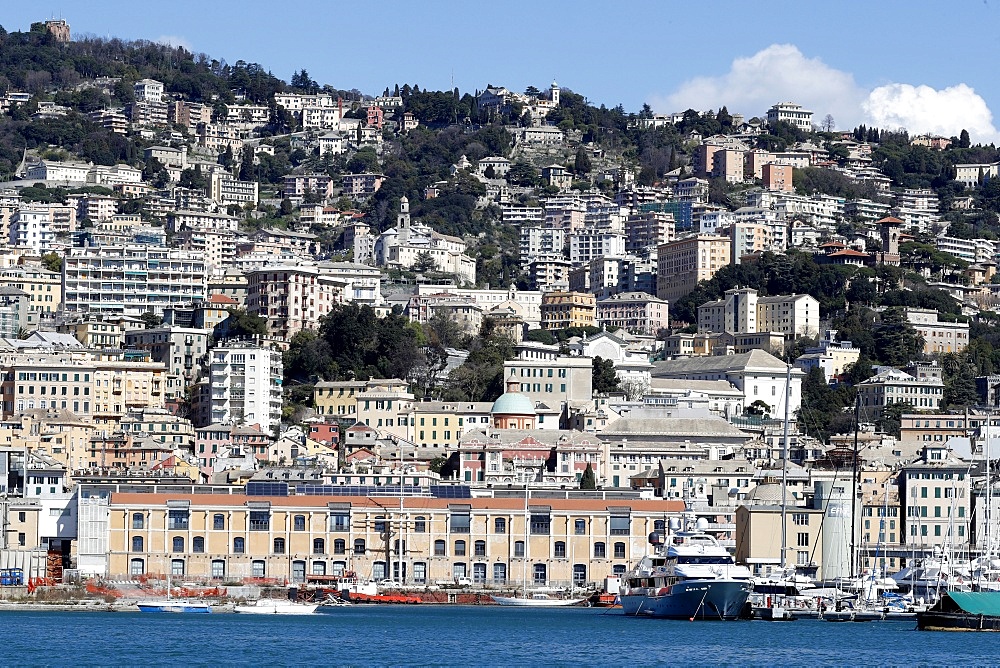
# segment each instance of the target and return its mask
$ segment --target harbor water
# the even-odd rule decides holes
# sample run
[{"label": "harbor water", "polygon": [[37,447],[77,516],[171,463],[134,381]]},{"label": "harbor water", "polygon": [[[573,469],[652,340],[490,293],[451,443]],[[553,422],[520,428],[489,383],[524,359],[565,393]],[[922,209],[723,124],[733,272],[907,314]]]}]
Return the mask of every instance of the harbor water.
[{"label": "harbor water", "polygon": [[1,611],[0,624],[6,635],[0,646],[0,665],[77,665],[209,666],[226,665],[297,666],[380,665],[405,666],[642,665],[975,665],[996,664],[1000,655],[1000,635],[985,633],[936,633],[915,631],[915,622],[834,623],[807,619],[789,623],[748,622],[696,622],[625,618],[618,610],[501,608],[493,606],[358,606],[298,617],[221,614],[204,615],[79,612]]}]

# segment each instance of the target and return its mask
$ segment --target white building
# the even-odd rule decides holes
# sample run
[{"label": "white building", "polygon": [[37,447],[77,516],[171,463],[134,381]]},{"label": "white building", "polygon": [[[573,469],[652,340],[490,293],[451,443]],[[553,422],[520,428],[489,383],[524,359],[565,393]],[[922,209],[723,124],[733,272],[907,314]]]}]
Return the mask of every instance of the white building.
[{"label": "white building", "polygon": [[777,103],[769,109],[767,113],[767,124],[773,127],[778,122],[786,122],[804,131],[808,132],[812,131],[812,120],[813,112],[804,109],[799,105],[789,102]]},{"label": "white building", "polygon": [[462,282],[475,283],[476,261],[464,254],[466,245],[464,241],[456,237],[441,234],[422,224],[410,222],[408,198],[402,197],[400,203],[400,212],[397,219],[397,226],[384,231],[374,243],[374,253],[376,266],[383,266],[391,268],[410,269],[424,256],[432,260],[437,271],[454,275]]},{"label": "white building", "polygon": [[31,209],[27,208],[20,208],[11,217],[9,225],[9,241],[12,246],[28,250],[35,255],[39,255],[50,249],[54,236],[51,226],[52,219],[50,211],[46,208]]},{"label": "white building", "polygon": [[143,79],[136,82],[133,87],[136,102],[159,103],[163,102],[164,83],[150,79]]},{"label": "white building", "polygon": [[524,263],[528,263],[542,256],[561,255],[564,250],[567,235],[563,229],[538,226],[521,226],[520,235],[520,260]]},{"label": "white building", "polygon": [[210,385],[211,389],[211,421],[216,424],[252,425],[258,423],[263,431],[269,432],[280,424],[282,403],[281,382],[283,370],[281,352],[249,345],[230,344],[224,347],[215,347],[211,353]]},{"label": "white building", "polygon": [[698,330],[702,333],[735,333],[775,332],[783,334],[789,338],[804,336],[815,336],[819,330],[819,305],[817,300],[808,294],[766,297],[758,297],[757,291],[751,288],[739,288],[726,291],[724,299],[703,303],[698,310]]}]

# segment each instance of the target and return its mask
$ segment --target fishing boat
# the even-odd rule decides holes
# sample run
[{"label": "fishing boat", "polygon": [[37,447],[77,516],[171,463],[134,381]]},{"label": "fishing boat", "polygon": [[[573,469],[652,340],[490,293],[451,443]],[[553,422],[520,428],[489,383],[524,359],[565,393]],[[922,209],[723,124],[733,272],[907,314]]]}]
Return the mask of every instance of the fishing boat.
[{"label": "fishing boat", "polygon": [[[705,619],[732,620],[749,615],[748,599],[753,587],[750,570],[743,566],[737,566],[729,553],[714,536],[705,533],[706,522],[703,518],[689,530],[678,530],[672,533],[668,544],[657,531],[649,535],[651,550],[626,577],[620,598],[624,615],[634,616],[644,615],[670,619]],[[671,529],[675,528],[675,520],[671,520]]]},{"label": "fishing boat", "polygon": [[278,598],[280,599],[259,599],[254,602],[243,605],[237,605],[234,609],[234,613],[247,614],[259,614],[302,615],[314,613],[320,604],[307,603]]}]

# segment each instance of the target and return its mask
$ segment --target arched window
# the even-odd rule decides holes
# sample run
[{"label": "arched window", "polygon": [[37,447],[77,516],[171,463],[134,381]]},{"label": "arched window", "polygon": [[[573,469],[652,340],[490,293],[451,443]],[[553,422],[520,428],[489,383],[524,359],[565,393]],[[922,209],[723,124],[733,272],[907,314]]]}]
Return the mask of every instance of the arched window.
[{"label": "arched window", "polygon": [[566,546],[565,542],[561,541],[556,541],[554,544],[554,558],[566,558]]},{"label": "arched window", "polygon": [[245,553],[245,539],[242,537],[235,537],[233,540],[233,554],[241,554]]},{"label": "arched window", "polygon": [[414,521],[414,533],[422,533],[426,532],[426,521],[425,517],[421,516],[417,516]]},{"label": "arched window", "polygon": [[434,541],[434,556],[446,556],[446,542],[440,539]]},{"label": "arched window", "polygon": [[205,553],[205,541],[204,537],[199,536],[193,538],[192,543],[192,551],[195,553]]},{"label": "arched window", "polygon": [[144,516],[142,512],[137,512],[132,514],[132,529],[144,529]]},{"label": "arched window", "polygon": [[293,519],[293,529],[296,531],[304,531],[306,524],[304,515],[295,515]]},{"label": "arched window", "polygon": [[325,554],[325,540],[322,538],[317,538],[313,540],[313,554]]},{"label": "arched window", "polygon": [[355,539],[353,547],[353,553],[356,555],[364,555],[366,551],[366,545],[364,539]]},{"label": "arched window", "polygon": [[494,523],[495,529],[494,528],[495,533],[501,534],[506,533],[506,518],[496,518]]},{"label": "arched window", "polygon": [[220,513],[213,515],[213,530],[225,530],[225,516]]},{"label": "arched window", "polygon": [[177,536],[172,538],[172,551],[176,553],[180,552],[184,552],[184,537]]},{"label": "arched window", "polygon": [[624,559],[626,555],[626,547],[624,542],[616,542],[614,545],[614,558],[619,559]]},{"label": "arched window", "polygon": [[514,557],[525,557],[525,541],[515,541],[514,546]]},{"label": "arched window", "polygon": [[603,542],[594,542],[594,558],[602,559],[606,558],[606,544]]},{"label": "arched window", "polygon": [[586,532],[586,521],[582,519],[577,519],[574,523],[574,530],[576,535],[584,535]]},{"label": "arched window", "polygon": [[346,541],[343,539],[335,539],[333,544],[334,548],[334,554],[338,554],[340,555],[345,554],[346,550]]},{"label": "arched window", "polygon": [[575,564],[573,567],[573,581],[574,585],[580,586],[586,583],[587,566],[584,564]]},{"label": "arched window", "polygon": [[486,557],[486,541],[482,540],[477,540],[474,544],[474,556],[479,557]]},{"label": "arched window", "polygon": [[466,556],[466,540],[455,540],[454,556]]},{"label": "arched window", "polygon": [[142,552],[144,547],[144,541],[142,536],[132,536],[132,552]]},{"label": "arched window", "polygon": [[284,554],[286,545],[284,538],[279,537],[273,540],[273,554]]}]

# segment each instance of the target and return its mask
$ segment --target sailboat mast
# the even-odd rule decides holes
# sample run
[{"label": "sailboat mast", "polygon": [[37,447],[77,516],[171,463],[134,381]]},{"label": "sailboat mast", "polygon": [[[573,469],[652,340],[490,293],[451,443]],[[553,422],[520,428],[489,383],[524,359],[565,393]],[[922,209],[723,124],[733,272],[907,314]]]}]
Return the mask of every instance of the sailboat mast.
[{"label": "sailboat mast", "polygon": [[853,582],[855,576],[856,556],[856,513],[858,505],[857,491],[858,483],[858,438],[860,406],[861,397],[859,392],[856,396],[854,416],[854,434],[853,453],[852,476],[851,499],[852,504],[851,511],[850,563],[850,578]]},{"label": "sailboat mast", "polygon": [[781,514],[781,541],[780,566],[783,570],[786,566],[787,536],[787,469],[789,438],[790,393],[791,365],[789,364],[786,371],[786,382],[784,394],[785,412],[784,417],[782,458],[782,491]]},{"label": "sailboat mast", "polygon": [[989,562],[991,558],[992,550],[992,515],[991,511],[992,501],[991,460],[990,429],[990,424],[992,415],[989,409],[987,413],[985,437],[985,454],[986,464],[985,468],[986,492],[985,498],[986,542],[984,554],[986,560],[985,567],[989,569]]}]

